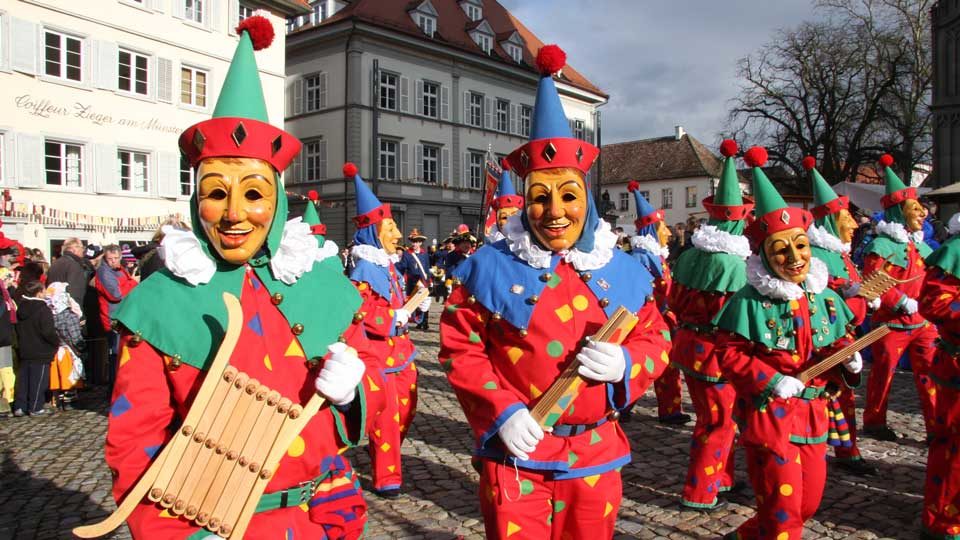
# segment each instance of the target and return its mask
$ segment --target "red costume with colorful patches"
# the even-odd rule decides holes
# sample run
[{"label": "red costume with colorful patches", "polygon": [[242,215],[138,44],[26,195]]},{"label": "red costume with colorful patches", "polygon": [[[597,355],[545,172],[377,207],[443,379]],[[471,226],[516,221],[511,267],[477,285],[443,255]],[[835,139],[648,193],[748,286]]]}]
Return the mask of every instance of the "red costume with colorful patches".
[{"label": "red costume with colorful patches", "polygon": [[[683,413],[681,401],[682,397],[682,389],[679,369],[671,364],[653,384],[658,405],[658,417],[663,420]],[[668,307],[667,301],[673,284],[670,269],[665,259],[661,256],[662,276],[654,279],[654,299],[672,333],[676,331],[677,317]]]}]

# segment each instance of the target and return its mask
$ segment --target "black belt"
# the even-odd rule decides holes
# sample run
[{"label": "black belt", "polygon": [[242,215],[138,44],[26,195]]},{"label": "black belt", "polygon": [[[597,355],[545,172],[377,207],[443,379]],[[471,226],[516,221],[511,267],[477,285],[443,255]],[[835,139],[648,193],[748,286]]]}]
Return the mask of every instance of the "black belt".
[{"label": "black belt", "polygon": [[575,436],[596,428],[610,421],[613,422],[617,421],[620,415],[619,411],[614,410],[596,422],[588,424],[559,424],[553,426],[552,435],[562,437],[570,437]]}]

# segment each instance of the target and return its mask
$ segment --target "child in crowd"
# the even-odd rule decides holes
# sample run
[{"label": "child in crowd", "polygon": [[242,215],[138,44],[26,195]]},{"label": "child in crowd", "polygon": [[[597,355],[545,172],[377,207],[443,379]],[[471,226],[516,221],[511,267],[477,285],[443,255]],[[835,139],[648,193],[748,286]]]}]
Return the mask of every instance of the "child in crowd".
[{"label": "child in crowd", "polygon": [[22,299],[18,306],[16,332],[18,343],[19,370],[17,375],[14,411],[14,416],[20,417],[27,413],[32,416],[46,414],[44,407],[46,391],[49,385],[49,366],[60,344],[52,313],[45,301],[45,290],[40,281],[34,280],[21,285],[20,292]]},{"label": "child in crowd", "polygon": [[81,324],[82,312],[80,307],[67,291],[68,284],[64,282],[53,282],[46,289],[46,301],[53,314],[54,323],[60,342],[60,346],[55,354],[55,359],[58,373],[51,376],[51,389],[55,394],[55,406],[62,410],[73,408],[70,404],[76,394],[75,389],[80,383],[74,364],[82,361],[78,353],[83,342],[81,331]]},{"label": "child in crowd", "polygon": [[3,300],[0,304],[0,415],[9,416],[13,409],[11,409],[15,391],[15,373],[13,363],[13,353],[12,349],[14,326],[16,319],[16,305],[12,300],[9,288],[12,287],[14,275],[10,268],[0,267],[0,292]]}]

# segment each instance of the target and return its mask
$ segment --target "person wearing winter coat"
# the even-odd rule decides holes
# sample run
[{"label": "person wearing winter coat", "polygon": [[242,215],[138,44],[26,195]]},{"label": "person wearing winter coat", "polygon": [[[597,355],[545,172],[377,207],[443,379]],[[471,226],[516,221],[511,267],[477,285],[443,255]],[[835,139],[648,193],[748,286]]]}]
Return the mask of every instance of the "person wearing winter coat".
[{"label": "person wearing winter coat", "polygon": [[44,408],[45,394],[49,384],[49,365],[60,344],[52,313],[45,301],[45,290],[42,284],[37,280],[28,282],[21,286],[22,300],[18,306],[16,332],[18,340],[18,353],[20,362],[17,380],[14,409],[14,416],[34,415],[42,415],[47,412]]}]

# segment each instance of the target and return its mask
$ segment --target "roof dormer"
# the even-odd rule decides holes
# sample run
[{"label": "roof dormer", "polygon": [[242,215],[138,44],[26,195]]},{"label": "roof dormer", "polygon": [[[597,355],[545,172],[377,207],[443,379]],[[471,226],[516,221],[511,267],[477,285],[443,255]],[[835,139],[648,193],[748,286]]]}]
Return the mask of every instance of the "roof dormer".
[{"label": "roof dormer", "polygon": [[462,0],[458,2],[470,21],[480,21],[483,17],[482,3],[481,0]]},{"label": "roof dormer", "polygon": [[468,28],[469,34],[475,43],[488,55],[491,53],[495,37],[495,33],[492,28],[486,20],[482,20],[468,24]]},{"label": "roof dormer", "polygon": [[501,46],[514,61],[519,64],[523,62],[523,50],[525,46],[525,42],[516,30],[513,30],[501,33],[496,36]]},{"label": "roof dormer", "polygon": [[427,36],[433,38],[437,28],[437,23],[438,13],[432,4],[430,0],[424,0],[418,4],[414,2],[414,6],[407,11],[415,23]]}]

